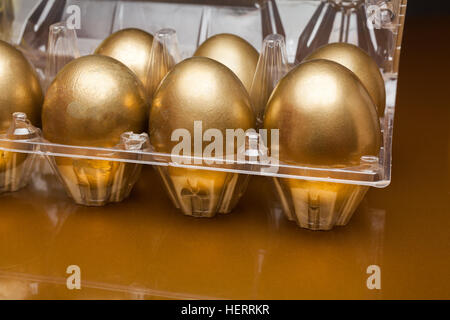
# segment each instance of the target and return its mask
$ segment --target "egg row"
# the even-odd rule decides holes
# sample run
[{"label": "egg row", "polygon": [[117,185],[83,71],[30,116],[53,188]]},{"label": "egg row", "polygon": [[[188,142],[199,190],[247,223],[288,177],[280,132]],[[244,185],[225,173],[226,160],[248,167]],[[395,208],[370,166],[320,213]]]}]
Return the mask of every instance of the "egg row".
[{"label": "egg row", "polygon": [[[255,127],[255,114],[248,94],[258,62],[259,54],[250,44],[235,35],[221,34],[209,38],[198,48],[193,57],[184,60],[174,66],[156,87],[151,85],[149,66],[153,37],[144,31],[136,29],[124,29],[113,34],[102,42],[94,54],[76,59],[62,68],[47,90],[44,102],[36,74],[18,50],[5,43],[0,43],[0,61],[7,72],[0,73],[0,90],[13,94],[0,101],[0,112],[3,131],[7,127],[10,114],[15,111],[25,112],[34,124],[38,126],[41,113],[44,139],[59,144],[112,148],[119,143],[121,133],[130,131],[138,133],[148,130],[152,147],[158,152],[171,153],[177,143],[171,136],[176,129],[184,129],[194,134],[194,121],[202,121],[203,130],[216,129],[224,133],[228,129],[249,129]],[[320,48],[294,68],[281,79],[267,102],[264,119],[264,129],[279,129],[279,141],[276,147],[281,163],[334,168],[358,165],[362,156],[377,156],[382,142],[378,116],[384,114],[385,100],[384,82],[376,63],[364,51],[353,45],[338,43]],[[357,186],[353,189],[336,184],[274,178],[274,187],[280,195],[287,217],[304,227],[323,229],[336,224],[339,218],[344,225],[368,188]],[[168,167],[158,169],[173,201],[186,214],[197,216],[213,216],[216,212],[228,213],[244,193],[247,177],[225,172]],[[70,158],[56,157],[54,161],[70,195],[81,204],[96,204],[85,197],[103,198],[107,193],[97,191],[111,189],[115,183],[113,177],[117,169],[106,162],[91,160],[83,162]],[[330,201],[343,208],[327,209]],[[316,215],[311,217],[312,207],[322,208]],[[199,151],[192,147],[188,155],[195,155]],[[77,188],[87,188],[89,192],[76,192]]]}]

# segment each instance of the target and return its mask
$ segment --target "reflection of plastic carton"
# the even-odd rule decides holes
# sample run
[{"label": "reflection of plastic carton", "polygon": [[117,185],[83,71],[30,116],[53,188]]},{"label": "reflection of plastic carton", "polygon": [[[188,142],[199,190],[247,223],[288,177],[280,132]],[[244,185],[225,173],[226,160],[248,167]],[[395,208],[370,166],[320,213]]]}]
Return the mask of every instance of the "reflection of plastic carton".
[{"label": "reflection of plastic carton", "polygon": [[[61,179],[65,187],[68,194],[73,198],[76,203],[92,206],[100,206],[110,202],[119,202],[128,197],[133,187],[140,175],[141,165],[134,163],[120,162],[115,159],[107,160],[101,160],[63,157],[48,157],[50,163]],[[137,151],[143,149],[148,140],[147,134],[143,134],[139,135],[131,133],[124,133],[121,137],[121,143],[116,147],[120,149]],[[113,155],[115,151],[112,151],[109,156]]]},{"label": "reflection of plastic carton", "polygon": [[289,220],[294,221],[301,227],[313,230],[328,230],[336,226],[343,226],[347,224],[356,208],[357,208],[369,188],[364,186],[352,185],[324,182],[274,178],[275,189],[279,197],[284,213]]},{"label": "reflection of plastic carton", "polygon": [[174,167],[156,167],[172,200],[177,208],[181,209],[184,214],[199,217],[211,217],[218,213],[227,214],[234,208],[245,191],[249,179],[249,175],[243,175],[218,171],[211,171],[195,169],[190,169]]}]

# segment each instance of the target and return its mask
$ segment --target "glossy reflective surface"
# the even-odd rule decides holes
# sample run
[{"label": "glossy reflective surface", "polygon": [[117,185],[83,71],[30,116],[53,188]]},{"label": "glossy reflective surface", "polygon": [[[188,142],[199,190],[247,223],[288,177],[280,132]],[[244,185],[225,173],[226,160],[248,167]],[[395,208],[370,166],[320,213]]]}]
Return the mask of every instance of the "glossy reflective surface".
[{"label": "glossy reflective surface", "polygon": [[[447,75],[440,76],[437,71],[448,65],[448,44],[442,42],[441,35],[433,31],[448,28],[448,22],[441,21],[414,24],[412,20],[406,26],[395,128],[393,172],[392,185],[385,189],[371,189],[347,226],[327,232],[314,232],[301,229],[286,220],[276,208],[268,210],[265,179],[253,177],[248,191],[232,214],[219,216],[213,219],[197,219],[181,215],[172,205],[151,168],[147,168],[127,201],[101,208],[75,206],[65,195],[57,181],[51,176],[34,179],[34,184],[19,192],[0,196],[0,298],[106,298],[325,298],[450,298],[450,157],[449,127],[450,111],[447,96]],[[66,267],[75,263],[81,267],[82,291],[66,289]],[[366,268],[374,263],[381,267],[381,290],[368,290]],[[433,40],[437,49],[427,53],[417,38]]]},{"label": "glossy reflective surface", "polygon": [[[39,182],[18,193],[2,197],[3,210],[0,216],[1,234],[5,241],[0,241],[1,269],[0,275],[2,286],[9,288],[2,293],[4,297],[39,298],[134,298],[142,293],[146,298],[257,298],[321,297],[321,295],[378,296],[366,289],[364,268],[371,264],[381,264],[385,213],[382,209],[372,209],[366,201],[348,227],[325,233],[304,231],[286,220],[279,210],[266,210],[264,179],[254,179],[251,188],[233,214],[207,219],[197,219],[180,215],[172,205],[160,185],[153,170],[145,170],[143,176],[129,199],[122,203],[101,208],[75,206],[62,192],[54,179]],[[65,285],[67,267],[73,263],[81,267],[83,282],[81,291],[69,291]],[[38,193],[50,191],[48,199],[41,198]]]}]

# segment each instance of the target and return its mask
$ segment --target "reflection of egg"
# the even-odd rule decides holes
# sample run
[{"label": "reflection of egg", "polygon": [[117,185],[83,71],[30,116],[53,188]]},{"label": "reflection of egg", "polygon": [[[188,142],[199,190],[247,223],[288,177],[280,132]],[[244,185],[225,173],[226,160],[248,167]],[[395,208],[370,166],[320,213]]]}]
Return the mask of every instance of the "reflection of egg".
[{"label": "reflection of egg", "polygon": [[354,45],[346,43],[334,43],[323,46],[315,51],[305,59],[306,61],[316,59],[324,59],[333,61],[343,65],[355,73],[366,88],[377,108],[379,116],[383,116],[385,107],[386,99],[385,84],[381,73],[375,61],[364,51],[360,48]]},{"label": "reflection of egg", "polygon": [[152,47],[153,39],[152,35],[142,30],[131,28],[118,31],[112,34],[102,42],[94,53],[109,56],[118,60],[131,69],[141,81],[144,86],[147,86],[148,66]]},{"label": "reflection of egg", "polygon": [[[170,153],[179,142],[171,140],[172,134],[175,130],[184,129],[189,133],[192,155],[201,156],[194,147],[194,121],[201,121],[203,133],[209,129],[219,130],[225,139],[227,129],[241,129],[246,130],[254,126],[255,118],[249,102],[249,97],[241,82],[226,66],[211,59],[202,57],[195,57],[183,61],[174,67],[163,80],[154,95],[150,116],[150,140],[156,151]],[[239,182],[236,174],[179,168],[162,168],[160,172],[171,195],[172,193],[176,205],[181,208],[185,214],[199,216],[212,216],[223,207],[228,207],[222,212],[227,212],[232,209],[220,201],[234,202],[234,193]],[[223,141],[223,155],[225,156],[225,142]],[[203,149],[211,142],[203,142]],[[235,152],[237,147],[235,143]]]},{"label": "reflection of egg", "polygon": [[278,84],[269,100],[265,116],[264,127],[268,129],[279,129],[279,150],[280,160],[292,163],[323,166],[346,166],[359,163],[362,156],[367,155],[378,155],[381,139],[379,123],[375,107],[370,97],[362,84],[354,74],[346,68],[334,62],[325,60],[314,60],[299,65],[285,76]]},{"label": "reflection of egg", "polygon": [[259,54],[255,48],[243,39],[235,35],[229,34],[219,34],[214,36],[213,36],[201,44],[194,54],[194,56],[201,56],[211,58],[224,64],[234,72],[242,82],[247,90],[250,91],[257,64],[259,58]]},{"label": "reflection of egg", "polygon": [[[337,63],[327,60],[314,60],[298,65],[279,82],[268,102],[264,123],[265,129],[279,129],[279,145],[272,145],[271,149],[278,148],[280,161],[291,164],[336,168],[359,165],[362,156],[378,156],[381,140],[381,133],[375,106],[366,90],[354,73]],[[279,196],[283,210],[287,217],[302,227],[315,230],[329,230],[335,225],[345,225],[364,196],[368,187],[316,181],[274,178],[275,188]]]},{"label": "reflection of egg", "polygon": [[65,144],[104,147],[111,147],[117,144],[122,133],[129,131],[140,133],[145,130],[147,107],[143,85],[127,67],[118,61],[109,57],[97,55],[92,55],[79,58],[66,65],[58,74],[48,90],[45,98],[42,115],[44,137],[52,142]]},{"label": "reflection of egg", "polygon": [[0,104],[0,133],[7,130],[12,120],[12,114],[15,112],[24,112],[34,125],[40,125],[40,115],[43,98],[42,92],[37,74],[21,52],[5,42],[0,41],[0,89],[1,93]]}]

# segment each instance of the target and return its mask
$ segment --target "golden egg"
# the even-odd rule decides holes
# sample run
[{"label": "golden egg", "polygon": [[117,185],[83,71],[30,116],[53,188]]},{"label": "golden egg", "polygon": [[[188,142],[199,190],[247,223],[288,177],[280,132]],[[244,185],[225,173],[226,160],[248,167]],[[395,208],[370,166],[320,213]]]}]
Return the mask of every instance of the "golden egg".
[{"label": "golden egg", "polygon": [[224,64],[234,72],[242,82],[249,93],[258,62],[259,54],[255,48],[245,40],[233,34],[219,34],[209,38],[199,46],[194,55],[211,58]]},{"label": "golden egg", "polygon": [[[137,133],[143,132],[146,128],[148,109],[144,88],[142,84],[131,70],[119,61],[109,57],[98,55],[90,55],[73,60],[62,69],[51,84],[45,97],[42,116],[44,138],[52,142],[62,144],[98,147],[114,147],[119,143],[121,134],[130,131]],[[129,177],[125,173],[129,167],[137,165],[103,160],[96,160],[61,157],[54,157],[54,163],[63,181],[69,195],[79,204],[100,206],[110,202],[119,201],[128,195]]]},{"label": "golden egg", "polygon": [[[194,121],[202,121],[203,132],[211,128],[220,130],[225,138],[227,129],[235,129],[240,128],[244,130],[255,127],[255,117],[251,107],[248,94],[240,81],[226,66],[211,59],[202,57],[194,57],[185,60],[175,66],[166,76],[155,93],[152,103],[149,122],[150,134],[150,140],[156,151],[170,153],[178,141],[171,141],[172,132],[177,129],[187,129],[194,138]],[[192,150],[194,155],[194,148],[192,142]]]},{"label": "golden egg", "polygon": [[131,69],[141,81],[145,87],[147,84],[148,69],[152,46],[154,36],[142,30],[133,28],[128,28],[117,31],[104,40],[95,51],[95,54],[109,56],[118,60]]},{"label": "golden egg", "polygon": [[[381,133],[375,105],[361,82],[354,73],[341,65],[332,61],[319,59],[306,62],[299,65],[286,75],[278,84],[268,102],[264,123],[265,129],[279,129],[279,145],[271,145],[271,149],[278,148],[280,162],[295,165],[319,167],[325,169],[341,168],[360,165],[362,156],[378,156],[381,140]],[[280,199],[283,210],[287,217],[302,227],[315,230],[327,230],[336,225],[345,225],[364,196],[368,187],[329,182],[274,178],[275,189]]]},{"label": "golden egg", "polygon": [[340,64],[346,67],[356,74],[367,90],[377,108],[379,117],[385,116],[384,115],[386,100],[385,84],[381,73],[375,61],[362,49],[354,45],[346,43],[332,43],[319,48],[306,58],[305,61],[316,59],[322,59],[331,60]]},{"label": "golden egg", "polygon": [[6,42],[0,41],[0,88],[1,92],[0,103],[0,132],[5,132],[11,124],[13,112],[24,112],[32,123],[36,126],[40,126],[40,116],[43,97],[42,91],[37,74],[22,53]]},{"label": "golden egg", "polygon": [[[0,102],[0,133],[4,134],[13,123],[13,113],[17,112],[21,112],[25,113],[34,126],[40,126],[40,119],[43,96],[38,77],[34,69],[21,52],[6,42],[0,41],[0,89],[1,93]],[[0,193],[4,192],[15,191],[24,186],[29,180],[28,169],[32,162],[33,156],[29,154],[4,151],[0,151]],[[8,144],[2,143],[3,147]]]},{"label": "golden egg", "polygon": [[62,144],[103,147],[113,147],[119,142],[121,134],[128,131],[139,133],[145,131],[146,127],[147,104],[143,85],[128,68],[117,60],[102,55],[90,55],[73,60],[62,69],[48,88],[43,107],[42,117],[44,137],[49,141]]},{"label": "golden egg", "polygon": [[279,150],[280,160],[289,163],[319,166],[331,166],[335,167],[359,164],[361,157],[367,155],[378,155],[381,139],[380,127],[374,104],[361,82],[351,71],[339,64],[326,60],[315,60],[300,64],[285,76],[276,87],[268,102],[263,126],[268,129],[279,129]]},{"label": "golden egg", "polygon": [[[48,198],[40,199],[38,195],[29,192],[21,195],[20,197],[12,196],[2,197],[2,212],[0,216],[0,234],[4,237],[0,244],[0,268],[3,270],[14,269],[31,261],[37,261],[48,248],[54,238],[56,231],[54,223],[43,206],[47,204]],[[34,264],[34,268],[38,267]]]},{"label": "golden egg", "polygon": [[[194,148],[195,141],[194,121],[201,121],[203,133],[209,129],[218,129],[226,138],[226,129],[241,129],[246,130],[254,127],[255,119],[250,103],[248,94],[242,84],[232,71],[222,64],[208,58],[200,57],[194,57],[185,60],[174,67],[163,80],[155,93],[150,113],[150,140],[157,152],[164,152],[170,154],[179,141],[171,141],[172,133],[178,129],[184,129],[188,132],[191,139],[191,155],[202,156],[202,152],[209,143],[202,141],[202,148],[200,152]],[[227,213],[233,208],[228,204],[236,202],[236,195],[241,196],[240,188],[241,182],[239,175],[231,173],[168,167],[159,170],[166,187],[176,206],[181,208],[186,215],[208,217],[212,216],[217,212]],[[226,148],[224,142],[223,156]]]}]

